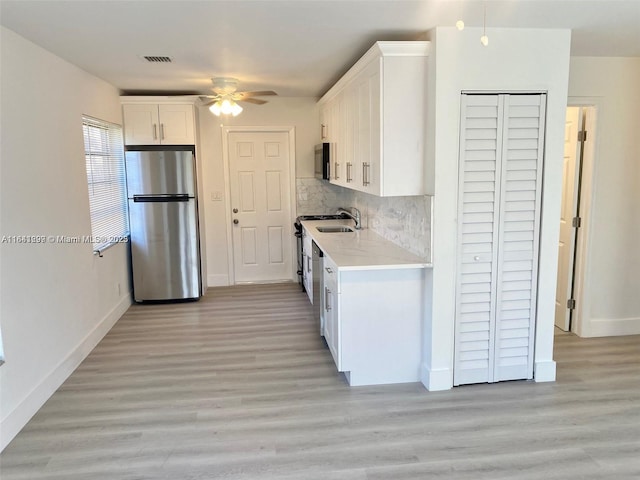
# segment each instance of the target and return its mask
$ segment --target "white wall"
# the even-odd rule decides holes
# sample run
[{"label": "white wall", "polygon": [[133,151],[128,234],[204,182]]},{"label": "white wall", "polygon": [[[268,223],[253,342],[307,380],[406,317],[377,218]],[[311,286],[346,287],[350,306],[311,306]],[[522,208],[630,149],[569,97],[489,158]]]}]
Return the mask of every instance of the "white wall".
[{"label": "white wall", "polygon": [[640,128],[640,58],[573,57],[571,61],[569,88],[570,103],[596,105],[595,155],[592,196],[586,200],[591,202],[591,212],[588,230],[580,233],[588,236],[587,256],[585,260],[586,274],[584,279],[582,307],[579,311],[578,334],[584,336],[640,334],[640,192],[640,144],[637,139]]},{"label": "white wall", "polygon": [[[81,115],[86,114],[116,123],[122,123],[118,90],[2,27],[0,56],[1,64],[1,235],[91,235]],[[103,258],[94,257],[91,244],[52,244],[30,245],[1,243],[0,247],[1,263],[0,317],[6,363],[0,367],[1,448],[7,444],[92,349],[131,303],[126,245],[118,245],[105,252]]]},{"label": "white wall", "polygon": [[[216,117],[205,107],[199,107],[200,158],[203,174],[204,210],[206,230],[206,251],[208,278],[207,282],[209,286],[229,285],[226,229],[227,227],[225,193],[227,188],[224,177],[221,125],[228,126],[295,126],[296,154],[296,177],[314,177],[313,167],[314,145],[320,142],[320,132],[319,111],[314,98],[287,98],[271,97],[268,104],[257,106],[243,103],[244,110],[237,118]],[[222,201],[211,201],[212,192],[221,192]]]},{"label": "white wall", "polygon": [[424,348],[423,381],[428,390],[449,389],[453,384],[453,370],[456,252],[459,130],[460,118],[460,98],[462,90],[502,91],[548,91],[540,254],[537,322],[535,348],[535,379],[539,381],[555,379],[555,363],[552,358],[553,346],[554,310],[562,171],[563,139],[569,64],[570,32],[566,30],[524,29],[489,29],[489,47],[480,45],[481,28],[466,28],[462,33],[453,27],[442,27],[430,32],[430,40],[434,42],[430,59],[431,83],[427,117],[435,127],[429,139],[427,157],[429,169],[435,168],[435,183],[433,241],[433,306],[426,327],[431,334],[426,336]]}]

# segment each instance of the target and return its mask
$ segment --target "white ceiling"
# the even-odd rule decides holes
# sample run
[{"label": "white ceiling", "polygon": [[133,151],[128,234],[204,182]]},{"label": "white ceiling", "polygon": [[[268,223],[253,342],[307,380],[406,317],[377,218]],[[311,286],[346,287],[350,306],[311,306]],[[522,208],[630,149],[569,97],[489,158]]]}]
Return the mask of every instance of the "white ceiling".
[{"label": "white ceiling", "polygon": [[[461,17],[468,26],[482,26],[483,4],[487,6],[487,34],[493,27],[572,28],[572,56],[640,56],[640,0],[613,1],[557,0],[462,0],[307,0],[285,1],[266,0],[202,1],[104,1],[86,0],[64,1],[0,0],[0,23],[28,39],[128,93],[208,93],[211,76],[235,76],[241,80],[241,89],[274,89],[282,96],[320,96],[375,40],[409,40],[422,38],[426,31],[436,26],[452,25]],[[174,58],[171,64],[152,64],[140,59],[140,55],[166,55]]]}]

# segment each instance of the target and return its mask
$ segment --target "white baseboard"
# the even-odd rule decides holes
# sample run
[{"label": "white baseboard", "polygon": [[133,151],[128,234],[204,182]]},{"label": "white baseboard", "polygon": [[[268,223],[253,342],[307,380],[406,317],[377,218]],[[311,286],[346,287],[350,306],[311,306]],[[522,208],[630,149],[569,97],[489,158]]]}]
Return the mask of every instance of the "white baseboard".
[{"label": "white baseboard", "polygon": [[640,334],[640,317],[636,318],[608,319],[591,319],[587,337],[619,336]]},{"label": "white baseboard", "polygon": [[132,304],[132,297],[130,293],[122,297],[119,302],[73,350],[34,388],[18,406],[3,419],[0,425],[0,451],[2,451],[29,421],[52,395],[73,372],[116,323]]},{"label": "white baseboard", "polygon": [[229,276],[226,274],[209,274],[207,277],[207,287],[229,286]]},{"label": "white baseboard", "polygon": [[556,362],[552,360],[547,360],[545,361],[536,361],[534,365],[534,380],[537,382],[552,382],[556,380]]},{"label": "white baseboard", "polygon": [[450,390],[453,386],[453,378],[451,370],[447,368],[443,369],[429,369],[426,365],[422,364],[420,373],[421,381],[427,390],[432,391]]}]

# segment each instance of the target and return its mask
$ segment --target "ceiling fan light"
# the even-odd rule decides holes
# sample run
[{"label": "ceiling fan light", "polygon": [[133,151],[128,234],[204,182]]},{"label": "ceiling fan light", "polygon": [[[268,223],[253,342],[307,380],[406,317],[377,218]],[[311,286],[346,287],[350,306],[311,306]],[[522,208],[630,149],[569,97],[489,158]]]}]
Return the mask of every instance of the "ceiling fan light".
[{"label": "ceiling fan light", "polygon": [[460,31],[464,30],[465,26],[464,21],[462,20],[458,20],[455,25],[456,25],[456,28]]},{"label": "ceiling fan light", "polygon": [[221,104],[220,109],[221,107],[221,113],[225,115],[231,114],[233,109],[233,104],[235,104],[236,103],[227,99],[224,99]]},{"label": "ceiling fan light", "polygon": [[243,111],[243,108],[238,104],[234,102],[233,103],[233,104],[231,112],[232,116],[236,117],[237,116]]},{"label": "ceiling fan light", "polygon": [[220,101],[217,101],[209,107],[209,109],[214,115],[219,116],[221,115],[221,110]]}]

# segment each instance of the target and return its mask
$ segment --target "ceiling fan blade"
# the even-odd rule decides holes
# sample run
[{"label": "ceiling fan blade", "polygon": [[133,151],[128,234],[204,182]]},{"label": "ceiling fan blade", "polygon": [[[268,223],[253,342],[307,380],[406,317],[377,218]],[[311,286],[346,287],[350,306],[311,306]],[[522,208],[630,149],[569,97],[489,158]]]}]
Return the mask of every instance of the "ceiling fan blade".
[{"label": "ceiling fan blade", "polygon": [[212,100],[206,103],[204,103],[204,102],[203,100],[203,105],[204,107],[208,107],[216,103],[218,101],[216,100]]},{"label": "ceiling fan blade", "polygon": [[248,91],[246,92],[238,92],[238,95],[239,94],[246,98],[248,97],[265,96],[270,96],[277,95],[277,93],[273,91]]},{"label": "ceiling fan blade", "polygon": [[256,104],[259,105],[261,105],[269,102],[260,99],[252,98],[244,98],[242,99],[238,99],[238,101]]}]

